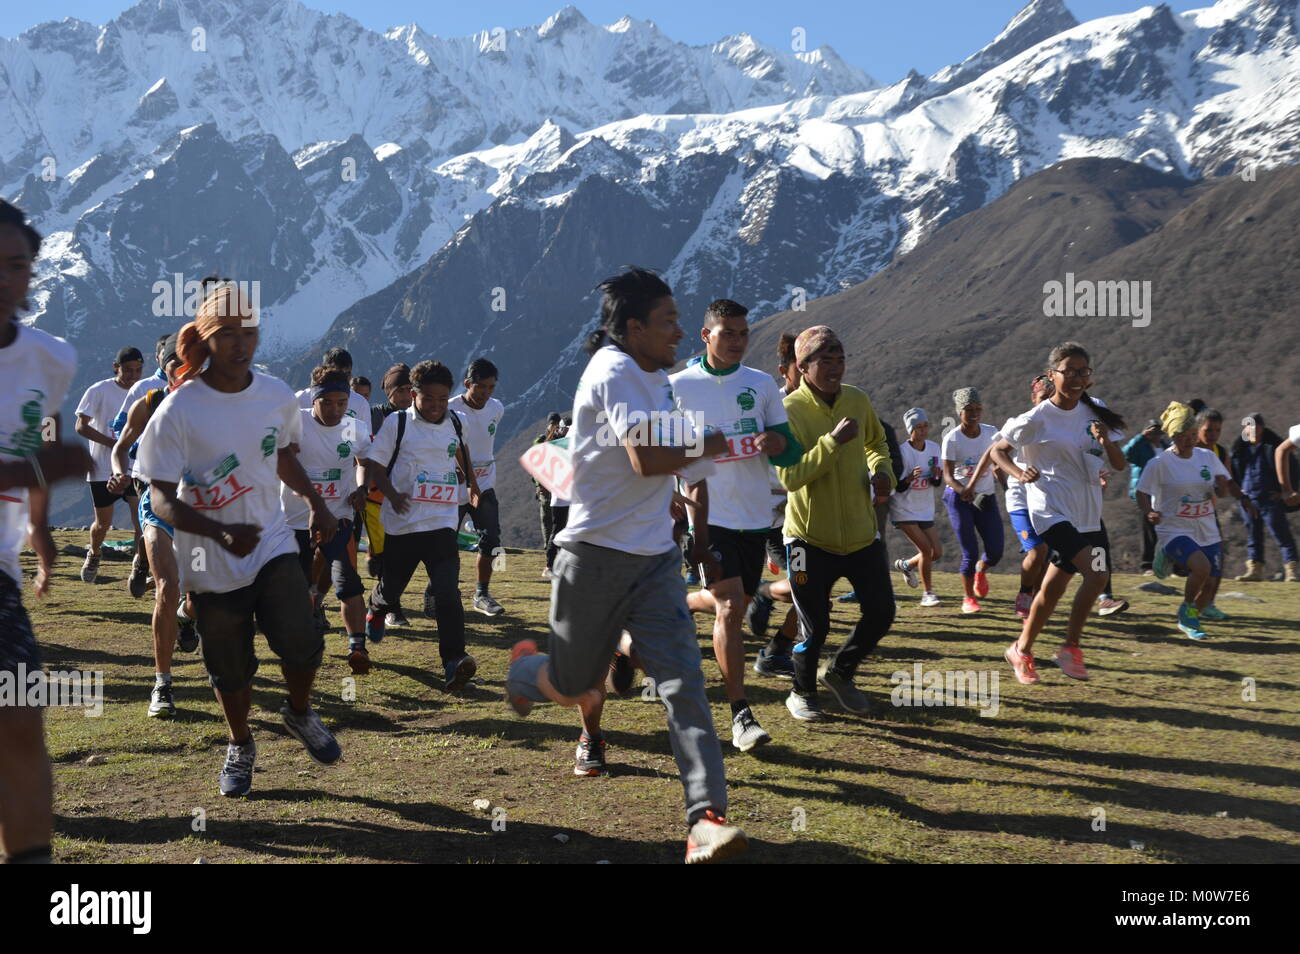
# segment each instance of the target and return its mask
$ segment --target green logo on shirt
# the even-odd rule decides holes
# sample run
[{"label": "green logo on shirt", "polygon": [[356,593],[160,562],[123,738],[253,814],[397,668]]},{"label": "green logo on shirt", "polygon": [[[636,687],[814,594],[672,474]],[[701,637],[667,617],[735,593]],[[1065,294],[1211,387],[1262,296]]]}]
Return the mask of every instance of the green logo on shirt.
[{"label": "green logo on shirt", "polygon": [[261,444],[261,449],[264,457],[269,457],[276,449],[278,429],[277,427],[272,426],[267,428],[268,433],[263,438]]},{"label": "green logo on shirt", "polygon": [[214,469],[212,478],[214,482],[226,476],[239,466],[239,462],[237,456],[232,453],[219,463]]},{"label": "green logo on shirt", "polygon": [[449,444],[447,450],[448,457],[455,457],[457,450],[458,446],[457,442],[453,440]]},{"label": "green logo on shirt", "polygon": [[338,444],[336,448],[337,455],[340,459],[344,459],[352,455],[352,442],[348,441],[345,441]]},{"label": "green logo on shirt", "polygon": [[489,423],[488,430],[488,434],[494,436],[495,434],[497,422],[495,420]]},{"label": "green logo on shirt", "polygon": [[41,427],[42,415],[42,404],[45,394],[38,389],[28,389],[38,396],[38,400],[29,400],[23,404],[20,413],[24,425],[22,429],[13,433],[8,440],[13,446],[0,445],[0,450],[18,456],[25,456],[35,452],[40,448],[42,441]]},{"label": "green logo on shirt", "polygon": [[736,401],[741,410],[746,411],[754,410],[756,389],[747,386],[742,392],[737,395]]},{"label": "green logo on shirt", "polygon": [[1211,479],[1211,473],[1207,466],[1203,466],[1199,472],[1202,479],[1207,481]]}]

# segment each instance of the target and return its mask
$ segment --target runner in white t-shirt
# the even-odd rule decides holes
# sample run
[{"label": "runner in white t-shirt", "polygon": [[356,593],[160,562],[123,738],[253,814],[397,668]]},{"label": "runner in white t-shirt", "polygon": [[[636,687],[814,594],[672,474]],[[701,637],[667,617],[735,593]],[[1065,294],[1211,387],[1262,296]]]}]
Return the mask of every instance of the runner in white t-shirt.
[{"label": "runner in white t-shirt", "polygon": [[1237,486],[1224,465],[1211,450],[1197,447],[1196,417],[1190,406],[1173,401],[1161,416],[1161,427],[1174,443],[1146,464],[1136,487],[1136,498],[1147,520],[1156,528],[1157,544],[1172,561],[1187,567],[1188,574],[1183,601],[1176,616],[1179,629],[1191,639],[1200,640],[1208,637],[1202,626],[1202,612],[1212,603],[1222,577],[1221,535],[1215,519],[1214,498],[1231,492],[1253,516],[1259,512]]},{"label": "runner in white t-shirt", "polygon": [[442,363],[425,360],[410,371],[414,400],[409,409],[390,414],[374,437],[364,461],[368,478],[385,495],[380,514],[386,534],[382,577],[371,593],[364,631],[371,642],[380,643],[385,633],[387,614],[409,582],[416,567],[423,563],[429,578],[424,600],[426,617],[435,618],[447,693],[459,692],[476,672],[476,662],[465,650],[464,610],[459,591],[459,552],[457,541],[459,484],[458,468],[468,475],[471,500],[477,502],[478,492],[460,419],[449,407],[452,374]]},{"label": "runner in white t-shirt", "polygon": [[[349,351],[340,347],[333,347],[326,351],[322,357],[321,364],[313,372],[312,385],[294,393],[299,407],[306,410],[312,409],[314,398],[314,390],[317,383],[314,379],[321,368],[342,371],[350,380],[353,369],[353,359]],[[349,389],[348,398],[348,406],[344,415],[362,422],[366,437],[370,437],[369,428],[371,420],[371,407],[368,399]]]},{"label": "runner in white t-shirt", "polygon": [[[1053,657],[1067,677],[1088,679],[1079,644],[1087,617],[1107,580],[1106,543],[1101,526],[1102,498],[1099,474],[1105,460],[1117,474],[1128,466],[1118,441],[1122,439],[1123,418],[1091,397],[1086,390],[1092,374],[1087,351],[1077,343],[1067,342],[1051,350],[1047,370],[1054,389],[1051,397],[1005,425],[992,451],[994,463],[1026,485],[1027,504],[1034,530],[1049,547],[1051,563],[1025,620],[1020,638],[1004,653],[1021,683],[1038,683],[1031,648],[1076,571],[1083,579],[1071,609],[1064,645]],[[1021,467],[1002,448],[1007,445],[1026,465]]]},{"label": "runner in white t-shirt", "polygon": [[717,431],[700,441],[682,441],[682,415],[673,409],[672,388],[665,370],[674,366],[682,332],[670,288],[655,274],[638,268],[603,281],[602,322],[586,345],[591,358],[576,389],[570,445],[573,471],[570,521],[557,540],[562,549],[555,561],[548,654],[539,654],[534,640],[522,640],[513,647],[506,685],[508,703],[519,715],[527,715],[534,703],[550,701],[579,708],[583,726],[573,771],[579,776],[602,774],[605,763],[600,724],[608,666],[625,629],[664,706],[674,754],[685,791],[688,827],[686,863],[720,860],[746,850],[744,832],[726,822],[726,773],[707,697],[694,623],[688,609],[670,509],[674,494],[674,473],[683,473],[690,488],[687,504],[698,530],[692,558],[703,564],[709,579],[720,569],[709,551],[706,476],[713,464],[707,457],[727,450],[726,437]]},{"label": "runner in white t-shirt", "polygon": [[349,392],[348,375],[337,369],[324,368],[313,374],[315,398],[311,409],[301,409],[301,439],[294,445],[297,456],[313,485],[340,524],[331,540],[314,542],[309,533],[310,508],[305,500],[286,485],[281,485],[281,505],[290,528],[294,531],[302,567],[309,580],[309,591],[316,615],[323,615],[323,598],[332,581],[341,610],[349,641],[348,662],[353,673],[361,676],[370,670],[364,627],[366,611],[363,599],[364,587],[348,553],[355,516],[364,500],[366,489],[364,471],[358,460],[365,458],[370,446],[369,422],[346,416]]},{"label": "runner in white t-shirt", "polygon": [[451,399],[450,408],[461,420],[479,491],[477,503],[470,505],[467,485],[462,485],[459,502],[458,520],[463,522],[467,514],[481,535],[476,562],[476,587],[472,603],[473,609],[487,616],[500,616],[505,610],[489,593],[494,560],[500,551],[499,505],[495,488],[496,465],[494,456],[496,436],[504,413],[504,405],[492,396],[498,381],[498,369],[487,358],[478,358],[470,364],[463,383],[466,391]]},{"label": "runner in white t-shirt", "polygon": [[997,483],[993,469],[987,466],[987,453],[998,431],[995,427],[980,422],[983,408],[978,390],[970,386],[954,391],[954,406],[960,425],[943,435],[941,452],[945,488],[943,499],[962,554],[959,570],[964,588],[963,613],[980,612],[979,600],[987,597],[989,590],[988,570],[1000,561],[1004,546],[1004,529],[996,498]]},{"label": "runner in white t-shirt", "polygon": [[124,396],[141,377],[143,358],[138,348],[124,347],[119,350],[113,363],[114,376],[91,384],[83,394],[76,409],[75,432],[88,441],[93,467],[87,478],[90,487],[94,514],[87,554],[81,570],[82,582],[93,583],[97,577],[103,542],[112,525],[115,505],[118,500],[125,501],[134,532],[133,564],[128,586],[132,596],[137,598],[143,595],[147,570],[136,513],[137,495],[130,485],[120,493],[109,493],[107,482],[112,473],[110,454],[117,435],[113,425]]},{"label": "runner in white t-shirt", "polygon": [[183,588],[191,593],[206,668],[229,727],[230,739],[218,786],[223,796],[244,796],[251,788],[257,749],[248,724],[252,679],[258,667],[254,644],[255,629],[260,629],[280,661],[289,697],[280,711],[286,727],[318,762],[331,765],[342,755],[339,745],[309,703],[324,644],[313,623],[306,579],[299,568],[296,541],[280,507],[281,480],[310,501],[312,535],[331,540],[338,525],[291,449],[300,438],[301,418],[292,392],[280,379],[252,371],[259,333],[258,317],[233,283],[221,283],[210,289],[193,321],[179,331],[178,352],[185,364],[178,376],[184,381],[156,410],[140,439],[137,460],[142,477],[150,482],[151,503],[156,516],[174,528]]},{"label": "runner in white t-shirt", "polygon": [[[22,578],[19,555],[28,536],[38,561],[34,590],[38,599],[48,593],[57,552],[47,522],[49,483],[87,473],[91,462],[84,445],[44,441],[60,434],[58,411],[75,372],[76,354],[68,342],[21,323],[16,311],[26,300],[41,238],[19,209],[0,199],[0,678],[22,690],[42,667],[41,655],[21,596]],[[0,704],[0,860],[12,863],[48,863],[51,859],[52,819],[52,776],[44,739],[42,706]]]},{"label": "runner in white t-shirt", "polygon": [[1300,423],[1290,428],[1287,439],[1281,443],[1275,453],[1275,465],[1280,487],[1282,488],[1282,504],[1289,507],[1300,505],[1300,492],[1291,490],[1291,455],[1300,448]]},{"label": "runner in white t-shirt", "polygon": [[938,606],[941,602],[932,589],[932,565],[943,556],[943,549],[935,525],[935,506],[933,488],[942,484],[941,448],[935,442],[928,440],[929,422],[924,410],[916,406],[904,413],[904,430],[909,437],[899,445],[903,463],[901,478],[889,501],[891,522],[917,547],[917,554],[909,559],[894,561],[894,568],[901,572],[909,586],[915,588],[920,580],[924,587],[920,604],[925,607]]},{"label": "runner in white t-shirt", "polygon": [[748,605],[755,596],[767,558],[766,543],[772,512],[771,478],[773,465],[791,466],[801,458],[803,449],[791,434],[781,392],[771,375],[741,364],[749,341],[748,309],[734,301],[720,298],[708,306],[700,336],[706,347],[702,360],[669,377],[676,408],[692,415],[709,431],[723,434],[728,450],[714,459],[717,470],[709,479],[710,498],[708,539],[722,566],[720,578],[686,598],[690,611],[714,613],[713,652],[722,671],[731,708],[733,745],[742,752],[771,741],[769,733],[759,724],[745,695],[745,654],[742,626]]}]

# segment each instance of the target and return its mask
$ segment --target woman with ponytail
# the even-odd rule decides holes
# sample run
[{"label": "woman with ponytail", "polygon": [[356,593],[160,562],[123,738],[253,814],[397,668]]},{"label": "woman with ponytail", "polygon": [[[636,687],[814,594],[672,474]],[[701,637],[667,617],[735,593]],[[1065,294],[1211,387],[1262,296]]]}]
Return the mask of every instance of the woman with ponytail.
[{"label": "woman with ponytail", "polygon": [[[1078,343],[1066,342],[1051,351],[1045,371],[1054,389],[1050,397],[1005,425],[991,453],[996,464],[1024,484],[1032,528],[1048,546],[1050,565],[1033,601],[1018,641],[1010,645],[1004,654],[1022,684],[1038,683],[1031,647],[1076,573],[1084,578],[1072,604],[1064,644],[1053,657],[1067,677],[1088,679],[1080,647],[1083,625],[1106,584],[1108,573],[1105,536],[1101,526],[1102,502],[1100,475],[1104,462],[1117,473],[1128,467],[1118,442],[1123,437],[1124,420],[1086,391],[1092,375],[1088,353]],[[1006,451],[1008,445],[1020,464]]]}]

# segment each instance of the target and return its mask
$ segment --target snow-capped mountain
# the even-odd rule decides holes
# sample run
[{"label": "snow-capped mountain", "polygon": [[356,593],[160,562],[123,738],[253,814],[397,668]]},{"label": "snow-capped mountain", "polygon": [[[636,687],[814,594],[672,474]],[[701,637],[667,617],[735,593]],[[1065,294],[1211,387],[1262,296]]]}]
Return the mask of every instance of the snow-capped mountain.
[{"label": "snow-capped mountain", "polygon": [[127,339],[142,347],[178,322],[154,282],[217,272],[261,283],[265,350],[275,369],[299,381],[327,343],[351,347],[359,370],[376,377],[390,361],[435,357],[456,368],[486,352],[502,367],[501,393],[511,404],[507,433],[566,401],[580,366],[579,342],[595,316],[594,283],[628,261],[663,268],[695,328],[707,300],[724,295],[745,301],[757,317],[865,279],[944,223],[1001,195],[1017,180],[1063,159],[1090,155],[1136,160],[1193,178],[1295,161],[1300,147],[1300,75],[1295,0],[1229,0],[1181,15],[1159,6],[1079,24],[1059,0],[1033,0],[987,47],[927,78],[913,72],[885,88],[829,51],[784,54],[740,34],[704,48],[676,44],[644,20],[596,26],[568,7],[539,26],[442,40],[412,25],[379,34],[288,0],[145,0],[103,28],[72,20],[42,25],[0,45],[0,118],[13,132],[0,147],[0,190],[30,212],[49,239],[33,295],[36,322],[79,343],[85,380],[104,374],[109,354]]}]

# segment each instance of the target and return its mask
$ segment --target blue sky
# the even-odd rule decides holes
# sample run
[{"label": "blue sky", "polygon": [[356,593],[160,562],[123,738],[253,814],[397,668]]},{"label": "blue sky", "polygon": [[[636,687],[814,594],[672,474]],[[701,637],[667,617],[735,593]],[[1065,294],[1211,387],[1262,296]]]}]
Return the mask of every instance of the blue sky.
[{"label": "blue sky", "polygon": [[[669,37],[693,44],[709,43],[725,35],[744,31],[773,46],[789,47],[792,28],[804,28],[809,50],[827,43],[848,61],[888,84],[914,67],[924,74],[964,58],[991,39],[1028,0],[759,0],[581,0],[575,4],[592,23],[612,23],[624,14],[655,21]],[[496,25],[508,28],[537,24],[564,5],[564,0],[478,0],[472,4],[416,0],[308,0],[306,5],[326,12],[343,12],[374,30],[415,21],[430,33],[446,36],[467,35]],[[127,0],[51,0],[40,15],[35,6],[8,2],[0,5],[0,36],[14,36],[41,20],[72,16],[102,25],[132,4]],[[1145,5],[1139,0],[1065,0],[1078,20],[1129,12]],[[1175,2],[1169,4],[1177,12],[1211,5],[1213,1]]]}]

